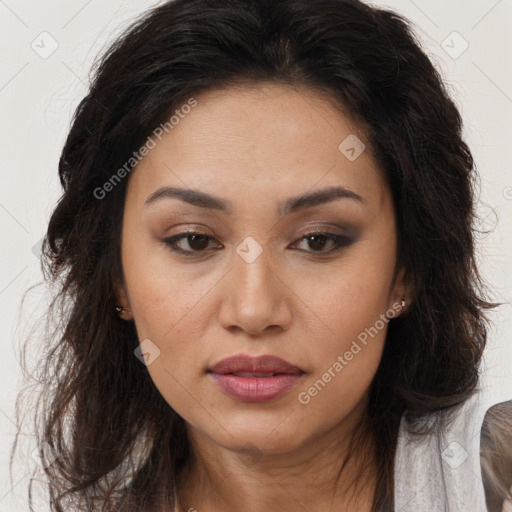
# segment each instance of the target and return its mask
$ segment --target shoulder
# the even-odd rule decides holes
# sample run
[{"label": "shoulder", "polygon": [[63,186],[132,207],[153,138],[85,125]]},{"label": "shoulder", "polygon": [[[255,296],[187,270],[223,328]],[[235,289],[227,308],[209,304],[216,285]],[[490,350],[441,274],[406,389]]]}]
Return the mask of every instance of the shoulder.
[{"label": "shoulder", "polygon": [[490,407],[486,412],[482,426],[480,440],[480,457],[482,472],[482,477],[484,485],[488,510],[502,512],[503,500],[507,499],[511,500],[512,484],[512,399]]}]

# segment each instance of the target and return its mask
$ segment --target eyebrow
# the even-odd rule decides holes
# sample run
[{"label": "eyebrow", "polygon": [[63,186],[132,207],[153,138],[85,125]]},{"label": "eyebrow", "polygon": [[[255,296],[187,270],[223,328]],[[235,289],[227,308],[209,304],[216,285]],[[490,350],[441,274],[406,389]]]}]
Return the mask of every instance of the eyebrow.
[{"label": "eyebrow", "polygon": [[[214,196],[202,191],[191,189],[185,189],[173,187],[162,187],[153,192],[145,201],[144,206],[148,206],[164,199],[177,199],[198,207],[220,211],[229,214],[233,213],[233,207],[230,201]],[[331,202],[340,199],[352,199],[364,204],[362,197],[356,193],[344,187],[335,186],[289,198],[278,205],[278,213],[283,216],[308,208]]]}]

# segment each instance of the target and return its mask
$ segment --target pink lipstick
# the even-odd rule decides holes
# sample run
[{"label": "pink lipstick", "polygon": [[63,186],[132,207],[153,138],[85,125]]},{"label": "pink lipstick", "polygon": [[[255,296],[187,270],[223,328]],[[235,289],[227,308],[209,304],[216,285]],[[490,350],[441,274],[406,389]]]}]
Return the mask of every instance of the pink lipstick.
[{"label": "pink lipstick", "polygon": [[267,355],[256,357],[240,354],[222,360],[208,368],[208,374],[224,393],[234,399],[244,402],[265,402],[280,397],[296,386],[305,372],[296,366],[278,357]]}]

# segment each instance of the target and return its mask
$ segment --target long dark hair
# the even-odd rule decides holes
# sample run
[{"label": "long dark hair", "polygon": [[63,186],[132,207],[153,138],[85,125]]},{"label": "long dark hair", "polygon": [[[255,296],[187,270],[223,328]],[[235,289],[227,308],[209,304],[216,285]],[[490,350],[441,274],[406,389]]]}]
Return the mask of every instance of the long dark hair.
[{"label": "long dark hair", "polygon": [[[390,321],[382,361],[369,391],[363,425],[376,438],[378,475],[373,511],[381,511],[393,507],[393,461],[400,419],[405,413],[411,420],[464,403],[477,387],[480,360],[486,343],[487,318],[484,310],[492,306],[475,263],[475,174],[473,158],[461,135],[461,117],[440,76],[420,46],[406,20],[397,14],[353,0],[174,0],[149,11],[114,42],[97,63],[89,93],[78,105],[58,166],[63,193],[51,217],[43,246],[44,277],[59,288],[49,310],[61,327],[59,334],[43,341],[49,347],[39,373],[41,388],[36,415],[37,440],[59,456],[44,469],[49,479],[50,506],[53,511],[86,510],[156,510],[175,501],[180,472],[190,458],[184,421],[163,399],[133,351],[138,343],[134,324],[121,320],[114,311],[116,286],[121,282],[120,235],[127,176],[119,181],[103,199],[96,193],[170,115],[201,91],[267,81],[323,91],[365,130],[371,150],[392,191],[397,223],[399,265],[414,295],[406,314]],[[44,461],[49,451],[40,449]]]}]

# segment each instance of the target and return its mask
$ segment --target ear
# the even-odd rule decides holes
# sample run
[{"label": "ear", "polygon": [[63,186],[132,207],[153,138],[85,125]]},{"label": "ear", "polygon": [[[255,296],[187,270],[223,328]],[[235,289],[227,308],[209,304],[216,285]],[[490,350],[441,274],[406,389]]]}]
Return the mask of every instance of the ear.
[{"label": "ear", "polygon": [[[116,293],[116,303],[115,305],[117,314],[124,320],[132,320],[133,316],[131,310],[131,306],[126,289],[125,285],[120,283],[115,286]],[[121,307],[123,309],[117,309]]]},{"label": "ear", "polygon": [[400,305],[399,311],[396,315],[397,317],[406,312],[410,305],[413,299],[413,291],[411,285],[407,282],[404,269],[400,268],[395,274],[390,295],[390,302],[389,307],[396,310],[397,304]]},{"label": "ear", "polygon": [[116,286],[116,305],[123,307],[129,310],[130,310],[130,303],[124,284],[120,284]]}]

